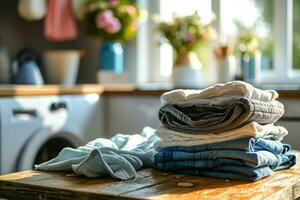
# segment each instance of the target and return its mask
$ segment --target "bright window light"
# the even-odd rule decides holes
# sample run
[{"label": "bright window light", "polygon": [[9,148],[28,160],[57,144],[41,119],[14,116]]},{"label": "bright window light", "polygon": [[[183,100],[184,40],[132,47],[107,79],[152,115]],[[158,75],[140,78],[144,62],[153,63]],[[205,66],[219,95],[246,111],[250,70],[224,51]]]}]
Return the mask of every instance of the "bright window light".
[{"label": "bright window light", "polygon": [[[160,3],[160,18],[161,20],[165,20],[167,21],[172,19],[173,15],[180,16],[185,16],[190,15],[196,12],[197,11],[204,23],[209,23],[212,19],[214,16],[212,12],[211,0],[172,0],[172,2],[169,0],[161,0]],[[171,46],[167,44],[162,44],[160,50],[160,70],[161,76],[166,77],[170,77],[170,76],[172,72],[173,60],[169,58],[173,58],[173,53],[172,48]]]}]

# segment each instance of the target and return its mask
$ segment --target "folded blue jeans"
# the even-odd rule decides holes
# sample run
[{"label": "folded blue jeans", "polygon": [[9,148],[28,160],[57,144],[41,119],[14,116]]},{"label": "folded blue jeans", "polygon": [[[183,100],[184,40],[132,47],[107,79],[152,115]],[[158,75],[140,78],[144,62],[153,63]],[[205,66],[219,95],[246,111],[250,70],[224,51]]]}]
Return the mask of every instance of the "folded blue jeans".
[{"label": "folded blue jeans", "polygon": [[289,144],[284,144],[277,140],[272,140],[260,138],[244,137],[242,138],[236,139],[228,141],[206,144],[195,146],[186,147],[184,146],[170,147],[158,149],[157,150],[161,152],[170,151],[178,151],[195,153],[196,152],[214,150],[238,150],[252,152],[263,150],[269,151],[275,154],[283,154],[289,151],[291,148]]},{"label": "folded blue jeans", "polygon": [[245,166],[221,166],[214,169],[188,169],[176,170],[176,173],[180,173],[184,174],[200,176],[205,176],[224,179],[232,180],[245,181],[255,181],[261,179],[270,175],[274,172],[272,170],[269,166],[256,168]]},{"label": "folded blue jeans", "polygon": [[[261,150],[254,152],[249,152],[237,150],[211,150],[209,151],[205,151],[190,153],[192,152],[172,151],[160,151],[155,154],[155,163],[164,163],[168,166],[176,166],[178,161],[181,161],[180,165],[183,165],[182,162],[185,162],[186,167],[192,168],[198,165],[196,161],[214,160],[225,159],[238,160],[242,162],[242,165],[253,167],[270,166],[273,170],[291,167],[295,164],[296,160],[295,155],[291,153],[279,154],[274,154],[268,151]],[[204,166],[209,165],[208,163]]]},{"label": "folded blue jeans", "polygon": [[213,168],[222,166],[226,165],[231,166],[231,165],[238,166],[244,166],[257,167],[268,166],[273,170],[278,170],[288,168],[294,165],[295,165],[296,159],[295,155],[290,153],[286,153],[288,154],[280,155],[275,155],[277,159],[276,163],[272,164],[264,163],[262,162],[258,164],[254,165],[250,163],[250,164],[240,159],[225,158],[221,158],[210,160],[209,159],[205,160],[180,160],[172,161],[156,162],[156,166],[160,169],[165,170],[170,170],[191,169],[213,169]]}]

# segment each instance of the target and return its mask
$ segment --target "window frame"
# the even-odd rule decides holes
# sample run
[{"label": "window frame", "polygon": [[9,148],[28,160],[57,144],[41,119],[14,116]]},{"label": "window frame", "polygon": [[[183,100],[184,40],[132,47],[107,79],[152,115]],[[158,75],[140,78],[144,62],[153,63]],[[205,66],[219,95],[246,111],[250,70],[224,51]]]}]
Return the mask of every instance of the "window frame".
[{"label": "window frame", "polygon": [[[292,63],[292,44],[293,40],[292,36],[293,32],[293,0],[274,0],[274,6],[273,10],[275,14],[274,17],[274,40],[273,59],[274,67],[273,65],[273,70],[260,71],[260,80],[259,84],[263,85],[268,84],[295,84],[300,83],[300,70],[293,70]],[[141,25],[140,29],[139,29],[136,41],[137,45],[136,56],[136,64],[135,68],[136,72],[133,76],[136,76],[134,80],[138,84],[158,82],[166,82],[170,80],[170,78],[163,77],[160,73],[160,57],[158,41],[158,33],[155,32],[155,23],[151,16],[153,15],[159,15],[160,11],[160,0],[153,0],[149,1],[145,0],[137,0],[138,4],[149,12],[149,16],[147,22]],[[224,12],[222,4],[226,3],[226,0],[212,0],[212,11],[216,14],[217,18],[216,22],[214,24],[219,36],[220,40],[225,37],[224,35],[226,27],[223,25],[222,16]]]}]

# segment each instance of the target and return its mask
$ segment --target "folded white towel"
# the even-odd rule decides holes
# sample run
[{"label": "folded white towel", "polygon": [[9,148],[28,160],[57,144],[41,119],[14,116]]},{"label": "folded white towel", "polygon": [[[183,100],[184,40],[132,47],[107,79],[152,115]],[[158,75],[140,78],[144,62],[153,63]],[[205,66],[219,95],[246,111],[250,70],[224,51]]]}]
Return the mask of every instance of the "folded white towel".
[{"label": "folded white towel", "polygon": [[223,97],[220,99],[229,99],[239,97],[244,97],[257,100],[268,102],[274,100],[278,98],[278,93],[274,90],[262,90],[254,87],[250,84],[240,81],[231,81],[233,82],[228,82],[224,84],[216,84],[212,86],[202,90],[188,90],[178,89],[174,90],[164,93],[161,97],[161,101],[163,105],[168,104],[176,104],[181,105],[198,103],[202,103],[203,99],[212,99],[218,97]]},{"label": "folded white towel", "polygon": [[212,143],[217,142],[227,141],[248,136],[258,138],[265,138],[277,140],[282,140],[284,136],[288,135],[288,131],[283,127],[279,126],[274,126],[273,124],[261,125],[255,122],[251,122],[243,127],[229,131],[224,132],[215,134],[214,133],[208,134],[188,134],[168,129],[163,126],[159,127],[156,131],[155,134],[160,137],[160,140],[155,143],[154,148],[161,148],[177,146],[193,146]]}]

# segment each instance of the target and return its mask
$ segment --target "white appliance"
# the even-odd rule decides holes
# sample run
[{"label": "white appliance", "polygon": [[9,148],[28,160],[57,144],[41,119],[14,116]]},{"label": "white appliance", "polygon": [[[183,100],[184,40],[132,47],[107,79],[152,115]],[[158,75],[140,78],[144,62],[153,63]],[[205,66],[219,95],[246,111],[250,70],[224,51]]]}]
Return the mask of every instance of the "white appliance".
[{"label": "white appliance", "polygon": [[54,157],[65,146],[76,147],[85,143],[98,137],[103,137],[102,132],[102,123],[100,97],[96,94],[91,94],[87,95],[63,96],[14,97],[10,97],[0,98],[0,174],[15,172],[32,168],[34,164],[42,162]]}]

